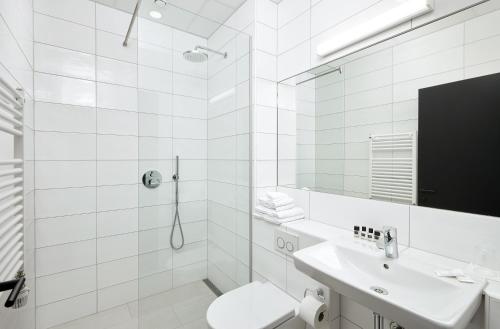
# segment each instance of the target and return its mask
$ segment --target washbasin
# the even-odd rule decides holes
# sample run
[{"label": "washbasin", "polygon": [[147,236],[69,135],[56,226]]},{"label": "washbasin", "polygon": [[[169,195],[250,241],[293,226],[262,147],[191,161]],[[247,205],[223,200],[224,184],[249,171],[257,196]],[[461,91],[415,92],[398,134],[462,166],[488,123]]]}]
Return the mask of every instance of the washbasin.
[{"label": "washbasin", "polygon": [[487,282],[476,278],[476,283],[461,283],[453,278],[442,278],[435,275],[435,269],[444,269],[437,256],[410,249],[402,250],[398,259],[387,259],[384,252],[366,241],[344,239],[340,241],[322,243],[299,251],[294,254],[295,265],[299,270],[343,295],[367,307],[384,317],[395,321],[407,329],[465,329],[481,304],[482,292]]}]

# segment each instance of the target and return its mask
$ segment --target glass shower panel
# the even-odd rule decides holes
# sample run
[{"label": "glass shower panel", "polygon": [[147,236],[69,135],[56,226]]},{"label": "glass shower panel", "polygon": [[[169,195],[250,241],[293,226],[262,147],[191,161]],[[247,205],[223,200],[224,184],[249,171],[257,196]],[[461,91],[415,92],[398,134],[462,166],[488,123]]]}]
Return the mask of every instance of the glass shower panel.
[{"label": "glass shower panel", "polygon": [[148,20],[140,18],[138,22],[138,95],[139,175],[138,258],[138,301],[131,310],[136,314],[139,329],[180,328],[205,324],[205,315],[208,307],[221,291],[225,292],[250,281],[249,215],[250,193],[250,114],[249,110],[250,88],[250,37],[222,27],[207,39]]},{"label": "glass shower panel", "polygon": [[251,120],[250,105],[250,74],[251,70],[250,45],[251,39],[247,34],[235,32],[222,26],[208,41],[208,47],[228,54],[225,58],[221,56],[211,56],[208,62],[208,138],[207,142],[208,146],[208,193],[207,197],[208,207],[208,278],[220,291],[225,292],[250,282],[250,216],[249,212],[251,171],[250,164],[250,124]]},{"label": "glass shower panel", "polygon": [[215,297],[202,280],[207,278],[207,255],[206,238],[207,234],[206,197],[206,142],[207,62],[191,63],[184,60],[182,52],[200,45],[205,46],[207,40],[142,18],[139,22],[138,65],[139,88],[138,93],[139,125],[139,175],[144,184],[139,184],[139,264],[138,309],[139,329],[150,329],[163,327],[167,324],[173,329],[203,318],[204,314],[194,316],[186,313],[186,303],[208,305]]},{"label": "glass shower panel", "polygon": [[217,44],[214,40],[221,40],[217,31],[212,38],[207,39],[141,18],[138,22],[138,103],[139,165],[138,218],[138,302],[132,306],[132,313],[137,314],[139,329],[176,328],[205,323],[206,309],[219,293],[249,282],[249,257],[250,149],[249,74],[250,70],[249,37],[235,32],[227,41]]}]

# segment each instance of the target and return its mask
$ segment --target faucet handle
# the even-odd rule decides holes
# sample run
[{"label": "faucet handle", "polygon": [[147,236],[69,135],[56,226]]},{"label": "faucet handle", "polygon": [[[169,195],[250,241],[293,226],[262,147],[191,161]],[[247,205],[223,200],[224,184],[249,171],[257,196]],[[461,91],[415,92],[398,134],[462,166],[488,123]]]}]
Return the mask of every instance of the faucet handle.
[{"label": "faucet handle", "polygon": [[383,230],[384,240],[384,245],[385,249],[386,257],[391,258],[398,258],[399,256],[398,248],[397,235],[397,229],[394,227],[388,226],[384,226]]},{"label": "faucet handle", "polygon": [[387,244],[395,239],[397,239],[397,228],[390,226],[384,226],[383,229],[383,234],[384,240]]}]

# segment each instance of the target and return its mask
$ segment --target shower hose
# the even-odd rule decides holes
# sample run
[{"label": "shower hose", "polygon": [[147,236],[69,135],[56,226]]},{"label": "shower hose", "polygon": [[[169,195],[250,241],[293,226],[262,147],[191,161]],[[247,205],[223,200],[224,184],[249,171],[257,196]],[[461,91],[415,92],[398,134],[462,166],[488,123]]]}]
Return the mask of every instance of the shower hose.
[{"label": "shower hose", "polygon": [[[179,213],[179,194],[178,190],[179,176],[179,156],[176,157],[176,173],[172,176],[175,183],[175,213],[173,222],[170,234],[170,246],[175,250],[180,250],[184,245],[185,239],[184,241],[184,236]],[[181,238],[181,243],[177,247],[174,243],[174,233],[176,225],[178,224]]]}]

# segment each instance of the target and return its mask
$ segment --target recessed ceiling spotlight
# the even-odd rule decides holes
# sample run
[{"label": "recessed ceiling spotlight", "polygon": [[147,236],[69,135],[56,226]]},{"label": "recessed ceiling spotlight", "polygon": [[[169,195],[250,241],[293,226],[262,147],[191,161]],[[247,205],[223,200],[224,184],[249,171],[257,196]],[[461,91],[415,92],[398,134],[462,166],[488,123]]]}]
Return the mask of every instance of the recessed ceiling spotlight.
[{"label": "recessed ceiling spotlight", "polygon": [[167,4],[168,3],[164,0],[156,0],[154,1],[155,5],[156,5],[160,7],[165,7]]},{"label": "recessed ceiling spotlight", "polygon": [[162,14],[160,12],[156,11],[150,11],[150,13],[149,13],[151,17],[155,19],[159,19],[162,18]]}]

